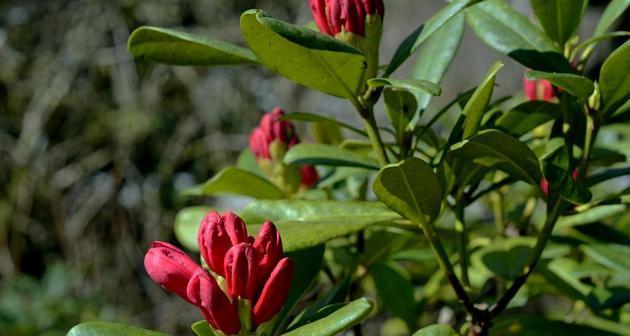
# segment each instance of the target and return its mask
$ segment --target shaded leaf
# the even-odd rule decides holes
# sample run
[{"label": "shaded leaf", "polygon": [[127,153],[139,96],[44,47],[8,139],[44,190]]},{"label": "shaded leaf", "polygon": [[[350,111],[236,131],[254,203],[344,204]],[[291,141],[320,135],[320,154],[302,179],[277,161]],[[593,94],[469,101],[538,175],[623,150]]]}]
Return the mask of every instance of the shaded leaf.
[{"label": "shaded leaf", "polygon": [[372,169],[379,169],[379,164],[375,159],[365,156],[360,155],[350,150],[340,148],[336,146],[320,144],[309,144],[304,143],[293,146],[285,155],[283,161],[287,164],[299,164],[352,167],[358,167]]},{"label": "shaded leaf", "polygon": [[202,184],[183,191],[183,195],[200,196],[208,196],[224,194],[229,194],[247,196],[259,199],[279,199],[284,197],[282,191],[269,181],[253,173],[234,167],[229,167],[222,170],[208,181]]},{"label": "shaded leaf", "polygon": [[418,317],[415,310],[414,289],[409,279],[402,274],[398,269],[387,264],[379,263],[371,266],[369,271],[384,307],[392,314],[403,319],[412,330],[416,328]]},{"label": "shaded leaf", "polygon": [[630,39],[621,46],[611,53],[605,61],[601,69],[599,81],[599,86],[601,94],[602,106],[602,111],[607,114],[615,112],[616,109],[628,101],[630,97]]},{"label": "shaded leaf", "polygon": [[528,132],[545,123],[555,119],[559,114],[558,105],[543,101],[527,101],[513,108],[500,117],[495,123],[495,127],[514,136],[519,137],[528,133]]},{"label": "shaded leaf", "polygon": [[581,250],[587,255],[597,262],[617,272],[630,279],[630,246],[615,244],[589,244],[587,245],[582,245]]},{"label": "shaded leaf", "polygon": [[496,62],[489,70],[483,82],[477,87],[472,96],[468,101],[463,110],[463,113],[466,117],[463,133],[463,139],[466,139],[476,133],[481,123],[483,116],[490,101],[494,87],[495,80],[497,72],[505,65],[500,62]]},{"label": "shaded leaf", "polygon": [[495,324],[490,333],[491,336],[509,336],[513,335],[524,336],[540,336],[544,335],[563,336],[591,336],[595,335],[602,336],[612,336],[616,334],[584,325],[571,324],[560,321],[543,319],[543,317],[527,316],[511,316],[497,319]]},{"label": "shaded leaf", "polygon": [[286,120],[297,121],[322,123],[335,125],[352,131],[363,136],[368,136],[365,132],[357,128],[350,125],[334,119],[315,114],[309,113],[297,112],[285,114],[285,116],[281,119]]},{"label": "shaded leaf", "polygon": [[122,324],[109,322],[96,322],[88,322],[82,323],[74,327],[68,332],[67,336],[168,336],[166,334],[155,331],[148,330]]},{"label": "shaded leaf", "polygon": [[434,96],[439,96],[441,93],[441,88],[435,84],[425,80],[411,79],[400,80],[396,79],[384,78],[374,78],[369,80],[368,81],[368,85],[373,88],[380,87],[384,86],[399,89],[406,90],[410,92],[418,94],[422,93],[426,93],[430,94]]},{"label": "shaded leaf", "polygon": [[599,21],[596,27],[594,34],[595,37],[600,36],[610,29],[610,28],[619,17],[624,14],[624,13],[630,5],[630,0],[612,0],[606,8]]},{"label": "shaded leaf", "polygon": [[535,13],[547,34],[552,39],[562,45],[572,37],[580,23],[588,2],[587,0],[530,0]]},{"label": "shaded leaf", "polygon": [[459,334],[454,331],[449,325],[443,324],[435,324],[423,328],[415,332],[412,336],[458,336]]},{"label": "shaded leaf", "polygon": [[581,184],[576,183],[573,179],[569,160],[569,155],[566,146],[561,146],[541,158],[544,175],[549,183],[549,187],[550,193],[557,193],[563,198],[570,202],[580,204],[588,202],[592,196],[589,190]]},{"label": "shaded leaf", "polygon": [[286,336],[310,336],[314,335],[327,336],[333,336],[351,327],[356,324],[360,323],[368,317],[373,307],[373,303],[367,299],[363,298],[356,300],[325,317],[319,320],[284,334]]}]

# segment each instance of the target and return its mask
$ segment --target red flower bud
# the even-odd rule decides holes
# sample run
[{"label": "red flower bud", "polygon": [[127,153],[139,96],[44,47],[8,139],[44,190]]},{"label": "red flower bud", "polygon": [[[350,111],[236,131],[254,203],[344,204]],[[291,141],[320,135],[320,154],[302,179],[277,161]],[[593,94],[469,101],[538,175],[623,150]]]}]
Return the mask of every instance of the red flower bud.
[{"label": "red flower bud", "polygon": [[252,300],[258,288],[258,281],[256,271],[258,261],[255,250],[251,244],[247,243],[242,243],[232,247],[225,256],[224,265],[227,288],[227,292],[233,299],[240,298]]},{"label": "red flower bud", "polygon": [[305,165],[301,167],[301,183],[302,185],[310,188],[311,187],[318,181],[319,177],[316,169],[312,166],[308,165]]},{"label": "red flower bud", "polygon": [[265,284],[252,312],[252,317],[255,324],[259,325],[269,320],[277,314],[286,301],[294,274],[294,265],[292,260],[288,258],[283,258],[276,266]]},{"label": "red flower bud", "polygon": [[[541,189],[545,196],[549,196],[549,184],[548,180],[544,177],[540,181],[539,185]],[[577,179],[579,175],[579,168],[575,168],[571,174],[573,181],[577,181]]]},{"label": "red flower bud", "polygon": [[534,100],[551,101],[556,95],[556,90],[550,82],[546,80],[530,80],[525,78],[523,83],[524,87],[524,91],[526,95],[529,100]]},{"label": "red flower bud", "polygon": [[365,37],[365,21],[367,15],[379,14],[382,20],[384,13],[384,5],[383,0],[309,0],[309,4],[314,18],[320,31],[328,35],[334,36],[341,32],[351,32]]},{"label": "red flower bud", "polygon": [[198,242],[202,256],[211,269],[217,274],[224,276],[224,261],[227,251],[234,245],[248,241],[246,226],[240,217],[231,212],[226,212],[222,217],[217,211],[212,211],[205,216],[200,225],[198,233]]},{"label": "red flower bud", "polygon": [[192,277],[187,287],[187,293],[190,302],[198,306],[207,322],[216,330],[219,330],[228,335],[231,335],[239,333],[241,326],[238,315],[236,304],[231,301],[221,289],[215,279],[211,276],[203,269],[199,269]]},{"label": "red flower bud", "polygon": [[150,248],[145,255],[144,262],[145,268],[151,279],[166,289],[177,294],[188,301],[186,290],[189,280],[197,270],[202,269],[191,258],[178,248],[168,243],[156,241],[152,243]]},{"label": "red flower bud", "polygon": [[253,246],[256,251],[259,258],[258,263],[260,267],[258,274],[259,281],[264,282],[283,255],[283,251],[281,237],[274,224],[270,221],[266,221],[261,228],[257,238],[254,243]]},{"label": "red flower bud", "polygon": [[260,123],[259,127],[255,128],[250,135],[249,140],[250,148],[252,152],[257,159],[265,158],[266,159],[271,159],[271,153],[269,148],[272,142],[278,141],[284,144],[289,148],[300,142],[296,134],[293,124],[289,121],[284,120],[280,120],[285,114],[280,108],[276,108],[263,116]]}]

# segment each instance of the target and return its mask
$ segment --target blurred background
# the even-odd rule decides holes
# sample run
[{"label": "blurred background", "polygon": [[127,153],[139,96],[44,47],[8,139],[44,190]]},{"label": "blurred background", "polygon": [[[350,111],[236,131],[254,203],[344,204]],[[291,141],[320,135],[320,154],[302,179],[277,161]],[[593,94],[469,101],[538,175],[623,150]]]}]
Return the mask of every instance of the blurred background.
[{"label": "blurred background", "polygon": [[[247,135],[263,112],[279,105],[289,112],[316,112],[360,125],[348,103],[296,85],[259,67],[190,68],[159,65],[133,59],[125,47],[131,30],[145,24],[181,29],[242,44],[238,22],[241,11],[256,7],[287,21],[305,24],[311,20],[307,1],[145,0],[80,1],[76,0],[0,0],[0,335],[64,335],[70,327],[83,320],[114,320],[178,334],[190,334],[189,325],[201,317],[196,310],[174,295],[169,295],[147,278],[142,263],[145,250],[152,240],[174,241],[172,226],[176,211],[187,205],[206,203],[236,210],[244,204],[240,199],[203,200],[180,197],[177,191],[208,179],[216,171],[233,163],[238,152],[247,145]],[[501,58],[507,65],[498,77],[498,96],[520,92],[524,68],[489,49],[468,30],[458,56],[442,85],[444,93],[434,106],[438,106],[479,82],[491,64]],[[400,41],[445,4],[440,0],[390,0],[387,7],[381,62],[387,62]],[[581,33],[590,35],[607,1],[592,1]],[[529,1],[512,1],[518,9],[529,14]],[[413,66],[412,60],[396,74],[403,77]],[[629,31],[627,16],[621,24]],[[602,49],[613,47],[614,40]]]}]

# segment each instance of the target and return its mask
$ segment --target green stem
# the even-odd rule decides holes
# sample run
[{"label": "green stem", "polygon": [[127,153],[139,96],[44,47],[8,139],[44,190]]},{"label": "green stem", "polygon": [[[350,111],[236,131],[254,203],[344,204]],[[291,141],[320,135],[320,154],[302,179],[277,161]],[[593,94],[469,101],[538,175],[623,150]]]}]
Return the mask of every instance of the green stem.
[{"label": "green stem", "polygon": [[556,194],[557,198],[548,214],[543,227],[527,265],[521,274],[514,281],[510,287],[496,303],[491,307],[489,311],[492,318],[496,317],[505,310],[510,302],[524,284],[535,268],[551,235],[556,222],[560,215],[560,211],[565,202]]},{"label": "green stem", "polygon": [[459,235],[458,243],[459,247],[459,254],[461,274],[463,285],[470,288],[470,284],[468,272],[468,252],[467,254],[468,237],[466,225],[465,221],[464,204],[461,200],[456,200],[455,211],[456,219],[455,228]]},{"label": "green stem", "polygon": [[369,138],[381,166],[386,166],[389,162],[385,148],[381,137],[378,131],[378,127],[374,115],[373,108],[372,106],[366,107],[362,104],[356,99],[353,99],[352,102],[362,118]]},{"label": "green stem", "polygon": [[587,126],[585,140],[585,148],[584,152],[579,168],[579,181],[586,177],[588,173],[588,169],[590,158],[595,142],[595,140],[599,131],[599,126],[591,115],[587,115]]}]

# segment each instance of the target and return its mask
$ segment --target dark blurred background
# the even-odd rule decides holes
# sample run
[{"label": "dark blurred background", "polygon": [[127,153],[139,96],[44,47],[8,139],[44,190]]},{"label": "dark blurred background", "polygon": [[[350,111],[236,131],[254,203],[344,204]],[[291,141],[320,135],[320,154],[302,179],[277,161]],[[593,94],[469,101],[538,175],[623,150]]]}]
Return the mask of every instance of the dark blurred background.
[{"label": "dark blurred background", "polygon": [[[311,21],[307,1],[143,0],[96,1],[62,0],[34,1],[0,0],[0,335],[64,335],[71,326],[84,320],[114,320],[179,334],[188,333],[190,323],[201,318],[198,313],[177,297],[166,293],[147,278],[141,261],[151,240],[173,240],[172,225],[177,209],[202,202],[178,196],[178,191],[209,178],[217,170],[232,163],[239,151],[247,145],[247,134],[264,111],[279,105],[288,111],[310,111],[357,123],[348,103],[302,88],[259,67],[192,68],[158,65],[134,59],[125,48],[130,31],[143,24],[177,28],[242,44],[238,21],[240,13],[249,8],[261,8],[281,19],[302,24]],[[436,105],[475,85],[493,62],[500,58],[509,65],[499,74],[499,96],[519,91],[524,68],[485,47],[469,30],[454,64],[442,85],[445,92]],[[387,2],[386,26],[381,62],[387,62],[400,40],[445,4],[442,0],[394,0]],[[590,35],[606,1],[594,1],[581,32]],[[224,208],[239,208],[242,199],[205,200]],[[528,1],[513,1],[516,8],[528,12]],[[400,77],[410,72],[412,61],[398,73]]]}]

